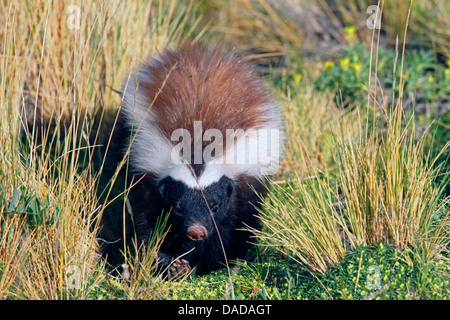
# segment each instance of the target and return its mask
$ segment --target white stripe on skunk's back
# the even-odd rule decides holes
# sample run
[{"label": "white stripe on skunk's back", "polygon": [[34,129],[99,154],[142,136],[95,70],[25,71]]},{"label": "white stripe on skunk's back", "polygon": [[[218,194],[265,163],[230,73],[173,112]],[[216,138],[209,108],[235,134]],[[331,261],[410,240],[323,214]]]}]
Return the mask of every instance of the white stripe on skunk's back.
[{"label": "white stripe on skunk's back", "polygon": [[[136,174],[153,173],[159,180],[169,176],[184,183],[192,188],[205,187],[217,181],[224,175],[236,180],[241,174],[261,178],[275,173],[281,160],[284,133],[281,127],[281,112],[272,100],[251,66],[235,56],[219,48],[209,48],[203,45],[186,44],[178,50],[166,50],[157,57],[153,57],[139,69],[132,72],[125,80],[122,113],[132,133],[130,152],[130,166]],[[194,177],[191,163],[202,167],[199,175]]]}]

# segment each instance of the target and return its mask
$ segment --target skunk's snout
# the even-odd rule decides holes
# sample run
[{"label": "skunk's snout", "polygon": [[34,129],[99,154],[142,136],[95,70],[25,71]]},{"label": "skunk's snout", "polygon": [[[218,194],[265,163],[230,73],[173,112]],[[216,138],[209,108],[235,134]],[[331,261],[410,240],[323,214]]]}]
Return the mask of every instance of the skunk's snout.
[{"label": "skunk's snout", "polygon": [[203,225],[199,224],[194,224],[187,229],[187,235],[189,239],[196,241],[198,241],[206,239],[208,237],[208,233],[206,228]]}]

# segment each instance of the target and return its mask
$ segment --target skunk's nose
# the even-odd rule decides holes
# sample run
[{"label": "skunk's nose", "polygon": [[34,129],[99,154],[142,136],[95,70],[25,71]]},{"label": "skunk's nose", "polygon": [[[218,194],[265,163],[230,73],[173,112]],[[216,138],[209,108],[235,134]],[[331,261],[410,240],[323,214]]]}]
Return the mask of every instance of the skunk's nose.
[{"label": "skunk's nose", "polygon": [[206,229],[203,225],[197,224],[193,224],[195,225],[190,226],[187,231],[187,236],[192,240],[196,241],[203,240],[207,238],[208,233]]}]

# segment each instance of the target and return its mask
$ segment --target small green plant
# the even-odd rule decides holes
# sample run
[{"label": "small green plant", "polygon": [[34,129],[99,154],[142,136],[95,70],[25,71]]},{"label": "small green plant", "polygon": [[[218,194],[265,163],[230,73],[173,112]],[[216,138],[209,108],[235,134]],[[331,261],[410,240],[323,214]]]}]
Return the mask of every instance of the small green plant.
[{"label": "small green plant", "polygon": [[[379,89],[383,91],[389,103],[394,103],[392,96],[398,97],[400,80],[402,77],[403,92],[405,96],[405,101],[412,101],[417,106],[428,102],[435,109],[441,99],[447,99],[450,95],[450,63],[448,59],[445,64],[437,62],[435,54],[429,51],[422,50],[411,50],[406,52],[404,58],[404,72],[401,76],[399,68],[394,71],[393,67],[396,62],[396,54],[394,50],[388,50],[380,46],[377,63],[377,86],[382,85]],[[344,106],[359,104],[363,106],[368,96],[366,83],[368,78],[371,58],[370,49],[364,42],[356,42],[346,46],[342,46],[340,52],[333,61],[329,60],[323,62],[322,71],[318,77],[314,80],[315,88],[321,91],[331,89],[335,90],[337,101],[342,101]],[[376,66],[372,65],[372,73]],[[435,114],[439,110],[434,110]],[[417,110],[423,113],[423,110]]]},{"label": "small green plant", "polygon": [[[448,268],[443,267],[445,258],[441,259],[426,261],[414,259],[415,263],[411,263],[410,256],[415,254],[415,249],[397,250],[381,243],[374,246],[358,247],[347,256],[339,266],[330,268],[328,276],[324,278],[323,283],[332,287],[335,294],[340,292],[340,296],[336,294],[335,298],[347,299],[406,300],[413,299],[450,299],[450,287],[448,279]],[[423,278],[425,268],[427,285],[423,286]],[[329,279],[336,279],[335,283]],[[340,290],[335,290],[340,286]]]}]

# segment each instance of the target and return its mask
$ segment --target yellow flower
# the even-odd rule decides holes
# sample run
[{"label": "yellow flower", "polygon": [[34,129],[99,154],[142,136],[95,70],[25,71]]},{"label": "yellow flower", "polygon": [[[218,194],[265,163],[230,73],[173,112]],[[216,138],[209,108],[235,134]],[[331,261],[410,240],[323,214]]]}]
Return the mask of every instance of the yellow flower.
[{"label": "yellow flower", "polygon": [[295,74],[294,76],[294,80],[293,78],[295,84],[299,84],[302,78],[302,74]]},{"label": "yellow flower", "polygon": [[425,117],[424,115],[421,115],[418,117],[419,125],[423,126],[421,125],[424,125]]},{"label": "yellow flower", "polygon": [[346,57],[347,58],[343,58],[339,60],[341,68],[345,71],[348,70],[348,69],[350,65],[350,58]]},{"label": "yellow flower", "polygon": [[352,65],[352,68],[356,71],[354,72],[358,74],[361,73],[362,67],[362,63],[358,63],[360,62],[356,63],[352,63],[351,67]]},{"label": "yellow flower", "polygon": [[353,26],[349,26],[344,28],[344,32],[348,41],[351,42],[352,42],[356,35],[356,30]]},{"label": "yellow flower", "polygon": [[445,71],[445,77],[446,79],[450,79],[450,67],[448,68],[446,68]]},{"label": "yellow flower", "polygon": [[334,62],[330,61],[325,61],[324,64],[325,69],[328,70],[330,69],[335,65]]},{"label": "yellow flower", "polygon": [[430,83],[434,82],[434,78],[433,75],[429,75],[428,79],[427,79],[429,83]]}]

